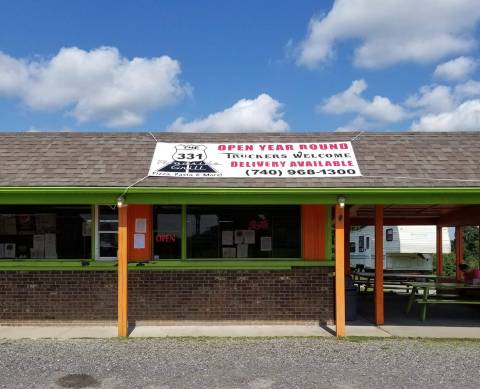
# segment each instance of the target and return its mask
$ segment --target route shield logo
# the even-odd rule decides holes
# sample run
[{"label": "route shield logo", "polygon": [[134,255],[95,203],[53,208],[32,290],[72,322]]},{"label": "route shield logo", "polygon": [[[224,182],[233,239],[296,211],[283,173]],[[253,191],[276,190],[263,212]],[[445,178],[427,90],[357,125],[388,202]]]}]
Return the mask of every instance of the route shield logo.
[{"label": "route shield logo", "polygon": [[200,174],[205,173],[216,173],[216,170],[211,167],[207,160],[206,147],[205,145],[191,144],[181,144],[175,146],[175,151],[172,156],[172,160],[155,172],[182,173],[196,173]]}]

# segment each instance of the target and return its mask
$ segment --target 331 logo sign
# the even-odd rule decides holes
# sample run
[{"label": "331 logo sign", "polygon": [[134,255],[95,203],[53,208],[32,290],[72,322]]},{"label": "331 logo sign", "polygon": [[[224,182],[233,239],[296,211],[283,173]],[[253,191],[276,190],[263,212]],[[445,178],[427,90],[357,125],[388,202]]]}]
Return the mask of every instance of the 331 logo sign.
[{"label": "331 logo sign", "polygon": [[216,173],[216,170],[211,167],[207,161],[206,163],[207,156],[206,151],[207,147],[205,145],[191,144],[184,145],[175,145],[175,151],[172,156],[172,160],[155,172],[185,173]]}]

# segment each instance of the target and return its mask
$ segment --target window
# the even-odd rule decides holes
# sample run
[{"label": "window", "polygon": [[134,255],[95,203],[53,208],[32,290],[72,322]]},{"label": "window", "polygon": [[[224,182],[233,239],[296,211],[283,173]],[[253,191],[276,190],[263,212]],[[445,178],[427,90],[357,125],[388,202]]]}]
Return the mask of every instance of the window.
[{"label": "window", "polygon": [[187,211],[187,254],[189,258],[297,258],[301,257],[300,246],[300,210],[298,206],[188,206]]},{"label": "window", "polygon": [[181,206],[154,206],[154,259],[181,259],[181,254],[182,221],[181,211]]},{"label": "window", "polygon": [[71,206],[65,205],[61,206],[41,205],[15,205],[13,206],[0,206],[0,259],[90,259],[92,255],[91,248],[91,228],[92,218],[90,206]]},{"label": "window", "polygon": [[387,230],[386,228],[386,241],[393,241],[393,230],[392,228],[388,228]]},{"label": "window", "polygon": [[370,248],[370,237],[366,237],[366,250],[369,250]]},{"label": "window", "polygon": [[365,248],[364,247],[364,236],[359,236],[359,252],[364,252]]},{"label": "window", "polygon": [[356,246],[355,242],[350,242],[350,253],[354,253],[356,249]]},{"label": "window", "polygon": [[97,207],[98,223],[98,227],[97,259],[117,259],[118,239],[118,213],[115,206],[102,205]]}]

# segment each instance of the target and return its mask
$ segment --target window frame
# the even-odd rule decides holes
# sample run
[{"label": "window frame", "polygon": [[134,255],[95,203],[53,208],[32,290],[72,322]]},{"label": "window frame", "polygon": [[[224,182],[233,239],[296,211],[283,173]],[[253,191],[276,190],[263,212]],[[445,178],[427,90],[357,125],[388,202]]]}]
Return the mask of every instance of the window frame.
[{"label": "window frame", "polygon": [[349,252],[352,253],[356,253],[356,242],[352,241],[350,241],[349,244]]},{"label": "window frame", "polygon": [[[108,204],[95,204],[95,213],[94,217],[95,223],[95,255],[94,259],[100,261],[113,261],[118,260],[118,254],[114,257],[104,257],[100,256],[100,234],[107,234],[118,235],[118,227],[116,231],[110,231],[100,230],[100,207],[106,206],[111,207],[118,208]],[[118,211],[117,213],[117,224],[118,222]],[[118,245],[117,247],[117,254],[118,252]]]},{"label": "window frame", "polygon": [[[192,257],[188,255],[187,231],[188,227],[187,225],[188,209],[189,206],[196,207],[205,205],[203,204],[187,204],[182,208],[182,212],[184,212],[184,223],[181,227],[185,229],[184,233],[185,239],[185,257],[182,257],[182,260],[193,261],[223,261],[234,262],[257,261],[282,261],[303,260],[303,246],[302,242],[303,232],[301,205],[297,204],[283,204],[281,205],[299,207],[299,225],[298,227],[300,236],[299,237],[299,249],[298,247],[299,256],[291,257],[256,257],[236,258],[216,257],[202,258]],[[244,206],[243,204],[234,205],[226,204],[208,204],[207,206],[231,206],[229,207]],[[257,206],[261,207],[265,204],[245,204],[245,206],[255,207]],[[154,261],[161,261],[161,259],[156,260]]]},{"label": "window frame", "polygon": [[[27,215],[34,218],[34,226],[33,230],[25,232],[17,229],[16,234],[1,234],[9,237],[5,243],[1,238],[0,243],[5,245],[12,243],[15,245],[15,252],[20,245],[25,245],[25,242],[18,243],[18,237],[25,237],[32,236],[32,245],[35,236],[50,234],[55,236],[55,256],[46,256],[45,251],[43,256],[32,256],[32,247],[29,243],[27,246],[29,250],[28,255],[8,257],[4,255],[0,258],[0,263],[12,261],[16,262],[53,263],[85,261],[89,262],[93,260],[95,251],[94,247],[95,239],[94,231],[95,225],[94,216],[94,207],[90,204],[70,204],[54,203],[50,204],[38,203],[14,204],[0,204],[3,207],[22,207],[21,211],[12,211],[4,212],[0,208],[0,217],[7,215],[16,218],[20,215]],[[82,225],[74,226],[81,228],[81,241],[77,239],[76,243],[82,246],[75,246],[69,241],[68,247],[81,250],[83,253],[76,252],[73,256],[65,252],[65,243],[62,239],[62,231],[67,231],[74,227],[69,224],[67,229],[58,227],[63,223],[70,218],[74,218],[78,217]],[[36,223],[38,217],[44,215],[55,215],[55,231],[47,231],[39,232]],[[64,212],[64,209],[73,209],[77,211],[77,214]],[[89,230],[84,228],[84,223],[90,224],[89,234],[84,232]],[[88,238],[89,243],[85,242]],[[13,239],[14,242],[9,242]]]},{"label": "window frame", "polygon": [[[157,262],[168,261],[180,261],[189,258],[183,258],[184,242],[184,234],[183,230],[187,228],[184,222],[184,206],[180,204],[153,204],[152,209],[152,256],[151,261]],[[178,206],[180,209],[180,242],[181,240],[180,249],[180,255],[175,258],[156,258],[157,255],[155,253],[156,243],[155,241],[158,230],[158,215],[155,211],[155,207],[160,207],[165,205],[172,206]]]},{"label": "window frame", "polygon": [[365,251],[365,237],[364,235],[360,235],[359,238],[358,247],[358,251],[361,253]]},{"label": "window frame", "polygon": [[388,242],[392,242],[394,239],[394,235],[393,228],[387,228],[385,231],[385,241]]}]

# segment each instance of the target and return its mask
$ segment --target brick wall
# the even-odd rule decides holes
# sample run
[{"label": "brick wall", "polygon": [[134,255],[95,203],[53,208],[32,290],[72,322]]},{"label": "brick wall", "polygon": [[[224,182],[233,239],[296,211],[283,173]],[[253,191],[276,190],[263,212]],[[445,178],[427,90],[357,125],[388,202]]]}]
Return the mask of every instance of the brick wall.
[{"label": "brick wall", "polygon": [[[333,279],[327,276],[332,268],[321,267],[317,268],[295,268],[291,270],[247,270],[133,271],[129,272],[129,320],[207,320],[292,321],[314,320],[323,323],[332,323],[334,316],[334,298]],[[54,271],[20,272],[0,272],[0,321],[43,320],[101,320],[105,321],[116,320],[117,276],[115,272],[103,271]]]}]

